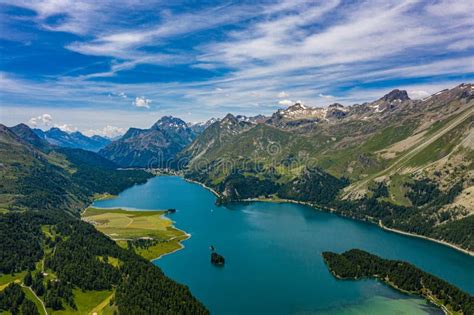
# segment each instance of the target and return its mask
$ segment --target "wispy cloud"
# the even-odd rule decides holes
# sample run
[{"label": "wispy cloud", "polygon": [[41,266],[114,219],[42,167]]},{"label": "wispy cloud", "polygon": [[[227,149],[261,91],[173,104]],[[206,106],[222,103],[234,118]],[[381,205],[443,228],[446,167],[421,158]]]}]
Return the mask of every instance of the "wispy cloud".
[{"label": "wispy cloud", "polygon": [[[191,115],[194,121],[230,111],[248,114],[269,113],[279,107],[290,105],[292,99],[300,99],[309,105],[326,105],[333,102],[349,104],[378,98],[392,88],[406,88],[413,97],[420,97],[474,78],[474,10],[471,1],[457,0],[423,1],[419,0],[346,2],[337,0],[322,1],[290,0],[245,4],[241,3],[215,6],[201,5],[197,7],[130,0],[118,2],[105,0],[100,2],[62,0],[12,1],[1,0],[0,3],[27,8],[37,13],[33,18],[39,29],[55,34],[74,34],[68,41],[59,41],[64,54],[93,58],[90,63],[58,75],[37,73],[33,76],[23,76],[11,69],[0,71],[1,101],[4,105],[68,107],[84,108],[91,112],[113,110],[136,111],[138,107],[158,110],[154,104],[160,104],[160,112],[178,115]],[[144,124],[134,115],[137,120],[133,124]],[[112,126],[124,127],[121,122]]]},{"label": "wispy cloud", "polygon": [[289,94],[283,91],[281,93],[280,91],[277,95],[278,98],[285,98],[289,96]]}]

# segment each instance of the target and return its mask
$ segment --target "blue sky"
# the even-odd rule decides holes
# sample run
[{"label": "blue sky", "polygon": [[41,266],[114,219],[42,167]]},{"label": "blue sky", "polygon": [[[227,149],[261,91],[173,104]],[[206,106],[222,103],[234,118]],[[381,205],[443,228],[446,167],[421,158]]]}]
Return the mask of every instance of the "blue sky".
[{"label": "blue sky", "polygon": [[471,0],[409,1],[308,1],[302,0],[254,1],[156,1],[0,0],[0,122],[10,125],[20,122],[43,128],[58,126],[67,130],[80,130],[89,134],[115,135],[131,127],[147,127],[163,115],[175,115],[187,121],[201,121],[213,117],[221,117],[230,112],[237,114],[269,114],[298,100],[310,106],[324,106],[336,102],[348,105],[376,99],[394,88],[406,88],[412,98],[421,98],[463,82],[472,82],[474,77],[474,9]]}]

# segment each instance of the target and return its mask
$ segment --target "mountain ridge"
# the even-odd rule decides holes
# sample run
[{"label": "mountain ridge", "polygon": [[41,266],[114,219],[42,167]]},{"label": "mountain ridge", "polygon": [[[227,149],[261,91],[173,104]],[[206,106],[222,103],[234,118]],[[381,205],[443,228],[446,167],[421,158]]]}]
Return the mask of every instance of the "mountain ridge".
[{"label": "mountain ridge", "polygon": [[70,148],[77,148],[91,151],[96,152],[111,142],[109,139],[96,135],[90,137],[86,136],[80,132],[76,131],[71,133],[66,132],[56,127],[53,127],[46,131],[39,129],[32,129],[35,134],[40,138],[46,141],[50,144],[56,146]]},{"label": "mountain ridge", "polygon": [[[245,128],[231,129],[222,120],[204,130],[180,155],[189,161],[184,169],[185,176],[202,183],[219,192],[222,202],[252,198],[281,198],[313,203],[317,206],[329,206],[342,214],[366,220],[380,220],[387,227],[447,241],[472,251],[474,247],[474,236],[457,234],[460,226],[473,226],[474,206],[471,195],[474,182],[474,84],[462,84],[450,89],[442,91],[422,100],[410,100],[406,91],[394,90],[375,101],[345,107],[337,103],[324,108],[312,108],[299,103],[278,111],[263,123],[250,124]],[[344,115],[328,118],[327,114],[332,109],[344,111]],[[431,198],[425,199],[425,194],[432,194]],[[228,122],[234,115],[226,115]]]},{"label": "mountain ridge", "polygon": [[131,128],[126,132],[124,136],[117,140],[112,142],[98,152],[99,154],[115,162],[122,167],[146,167],[157,168],[162,167],[176,156],[176,154],[193,141],[196,136],[192,129],[188,127],[187,123],[178,118],[170,116],[165,116],[160,119],[148,129]]}]

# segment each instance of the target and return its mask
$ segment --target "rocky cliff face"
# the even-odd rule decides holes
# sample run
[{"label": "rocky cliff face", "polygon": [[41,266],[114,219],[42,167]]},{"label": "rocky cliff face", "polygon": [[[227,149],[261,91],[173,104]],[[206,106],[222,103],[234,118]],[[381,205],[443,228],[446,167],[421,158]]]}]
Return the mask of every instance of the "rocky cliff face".
[{"label": "rocky cliff face", "polygon": [[170,116],[164,116],[159,120],[149,129],[144,129],[130,128],[123,137],[118,140],[111,143],[103,149],[99,151],[99,154],[113,161],[123,167],[148,167],[153,168],[166,167],[172,164],[177,153],[181,151],[190,143],[194,140],[195,134],[183,120]]}]

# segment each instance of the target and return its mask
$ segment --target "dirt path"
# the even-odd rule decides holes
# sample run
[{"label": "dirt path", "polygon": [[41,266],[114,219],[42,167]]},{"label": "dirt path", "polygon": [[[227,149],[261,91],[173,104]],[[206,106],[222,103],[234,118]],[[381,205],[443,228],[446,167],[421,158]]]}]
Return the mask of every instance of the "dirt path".
[{"label": "dirt path", "polygon": [[94,315],[100,314],[100,313],[103,309],[104,308],[110,303],[110,301],[113,297],[115,293],[113,293],[109,296],[103,301],[99,304],[93,309],[88,313]]},{"label": "dirt path", "polygon": [[31,287],[26,286],[23,284],[21,284],[21,286],[28,289],[35,297],[41,304],[43,308],[44,314],[48,315],[48,313],[46,307],[44,303],[36,294],[31,288]]},{"label": "dirt path", "polygon": [[125,227],[126,228],[130,226],[134,221],[133,218],[127,217],[130,221],[128,223]]}]

